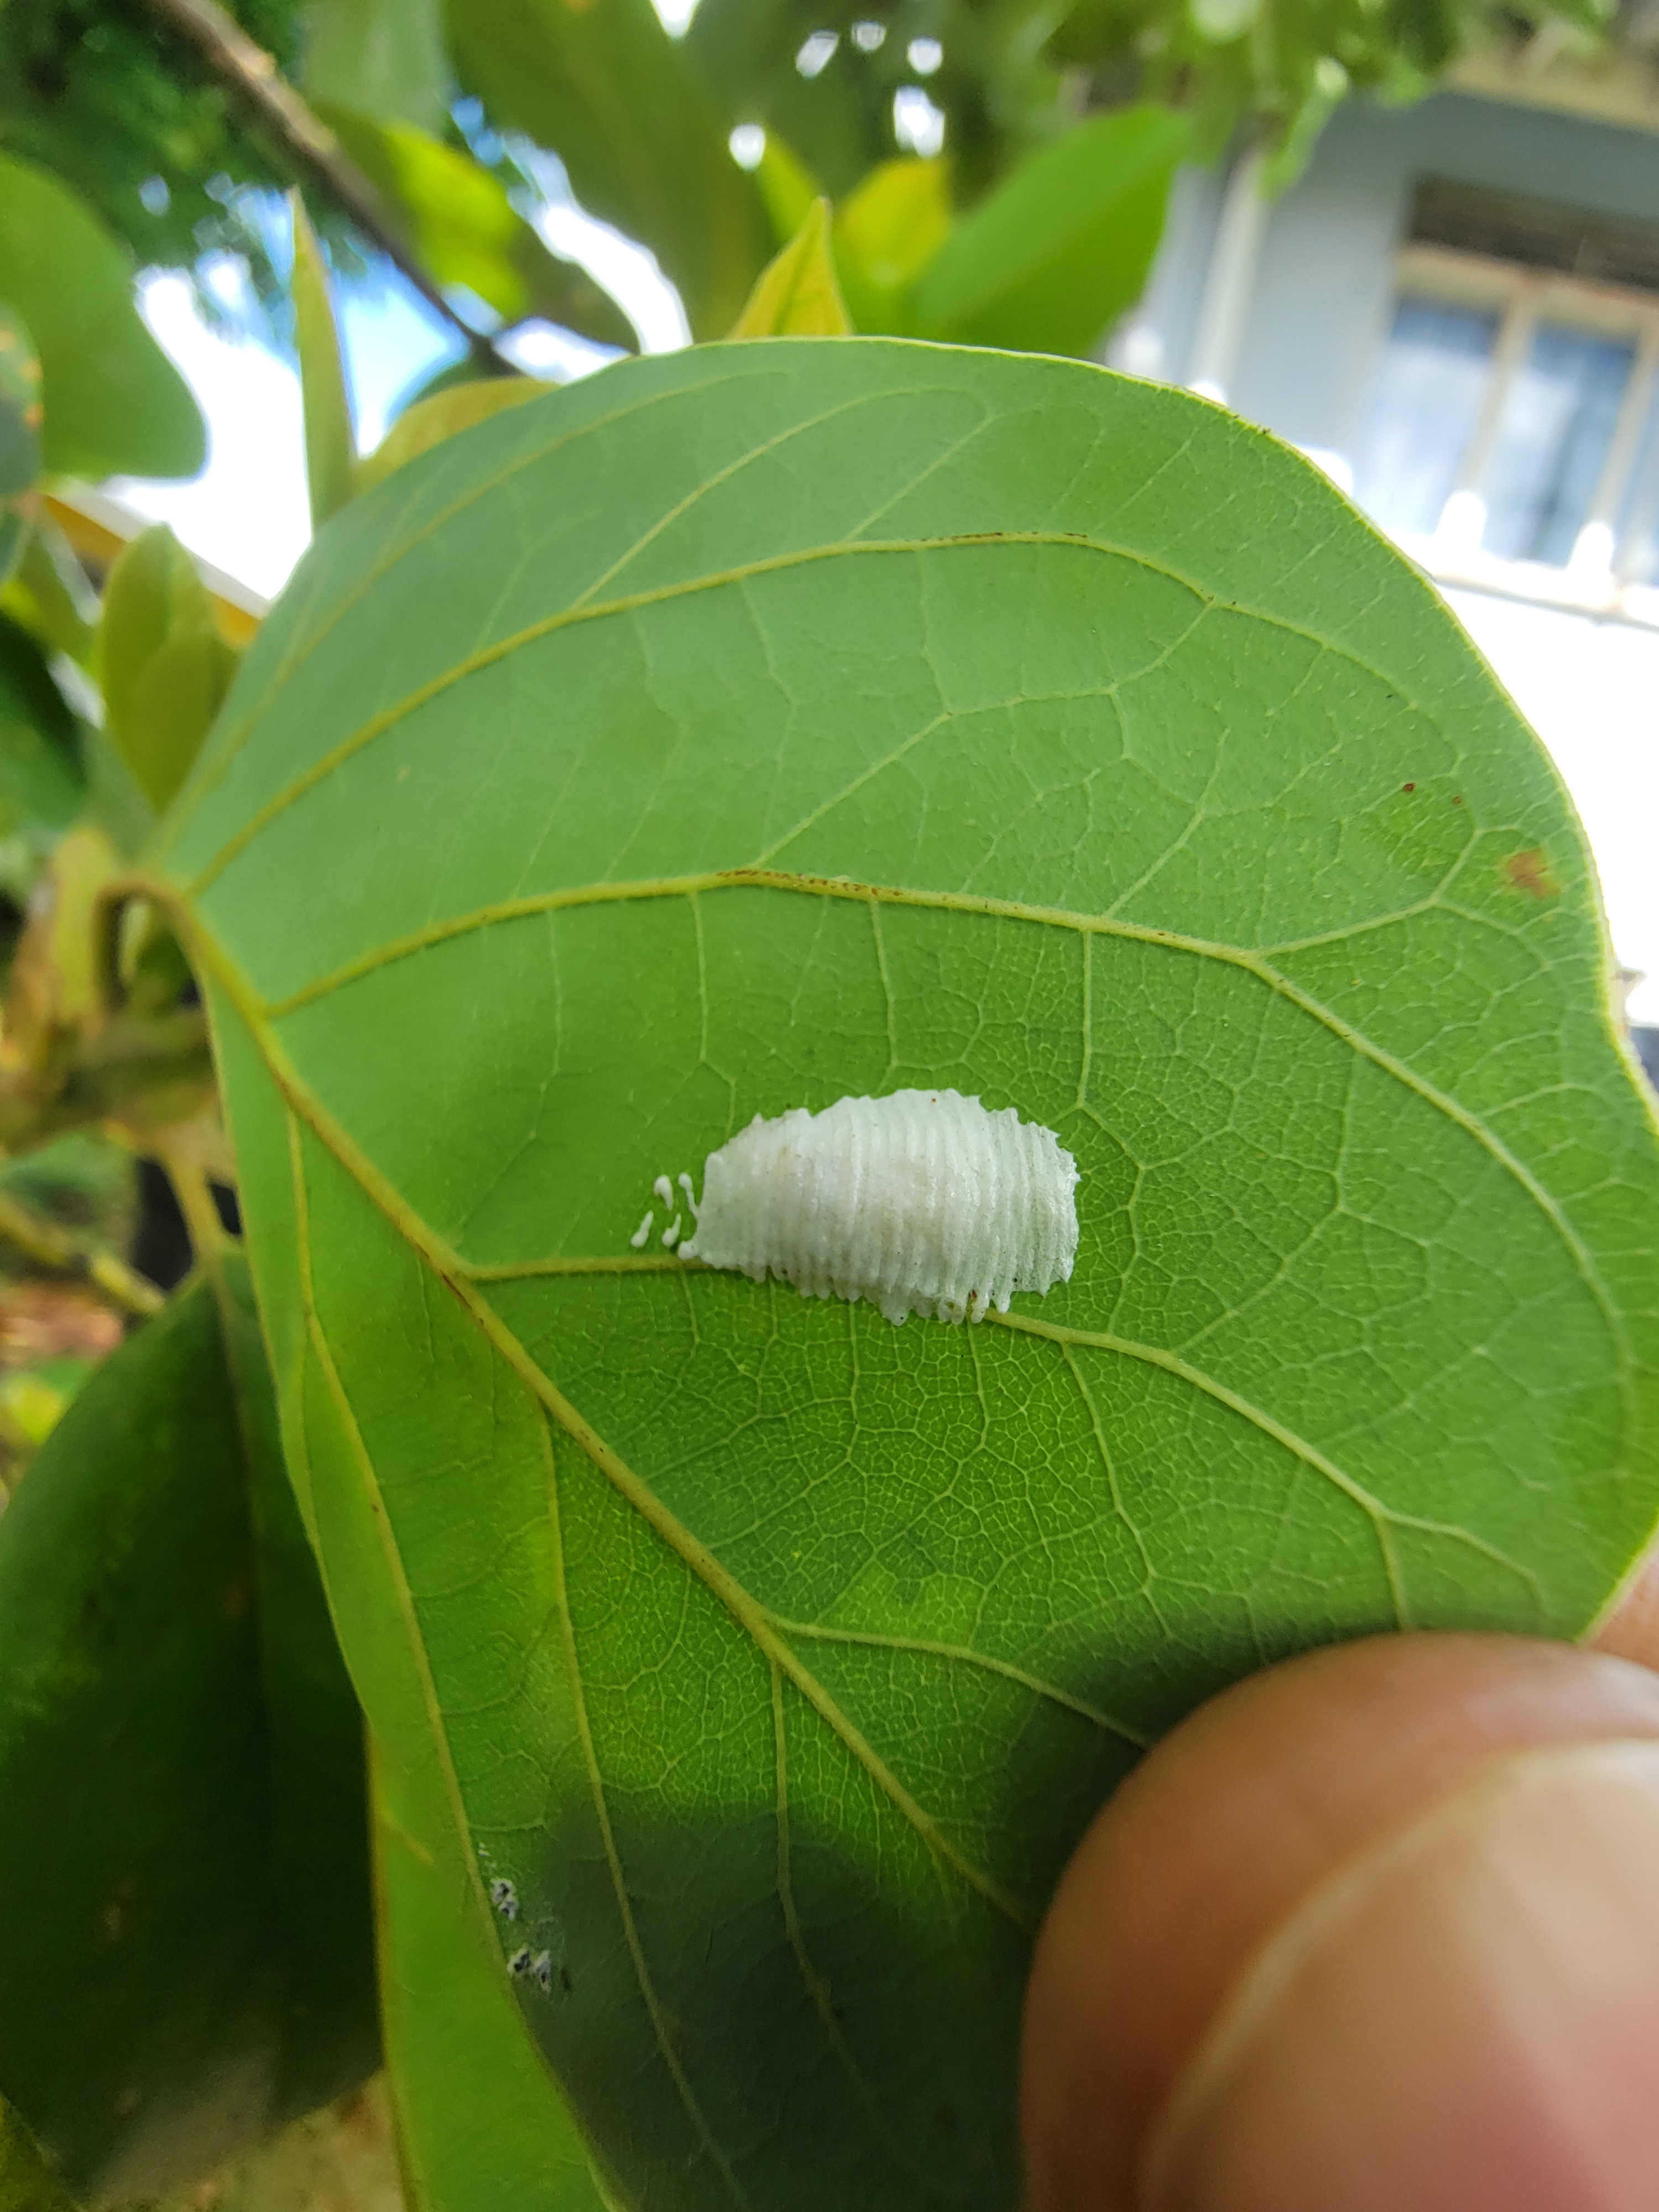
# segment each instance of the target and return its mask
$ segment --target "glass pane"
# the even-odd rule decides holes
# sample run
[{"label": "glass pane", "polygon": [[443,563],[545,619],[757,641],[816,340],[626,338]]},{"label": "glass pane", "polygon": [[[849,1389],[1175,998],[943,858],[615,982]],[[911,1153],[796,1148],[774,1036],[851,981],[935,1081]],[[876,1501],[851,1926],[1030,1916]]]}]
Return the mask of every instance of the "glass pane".
[{"label": "glass pane", "polygon": [[1506,396],[1482,490],[1488,507],[1483,545],[1501,557],[1565,565],[1589,514],[1615,429],[1619,406],[1634,360],[1632,344],[1565,327],[1540,325]]},{"label": "glass pane", "polygon": [[1650,586],[1659,584],[1659,395],[1648,406],[1645,426],[1631,472],[1619,525],[1619,542],[1614,567],[1622,580]]},{"label": "glass pane", "polygon": [[1382,526],[1392,532],[1431,532],[1435,529],[1477,423],[1497,337],[1498,317],[1492,312],[1407,295],[1398,302],[1357,446],[1354,496]]}]

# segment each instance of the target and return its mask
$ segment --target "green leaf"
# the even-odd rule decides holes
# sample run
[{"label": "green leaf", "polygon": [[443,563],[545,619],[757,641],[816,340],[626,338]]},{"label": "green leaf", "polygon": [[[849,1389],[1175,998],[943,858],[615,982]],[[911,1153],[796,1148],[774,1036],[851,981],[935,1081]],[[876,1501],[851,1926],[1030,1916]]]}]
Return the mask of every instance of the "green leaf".
[{"label": "green leaf", "polygon": [[760,161],[753,173],[780,247],[794,238],[806,220],[814,202],[825,195],[817,179],[777,134],[768,130]]},{"label": "green leaf", "polygon": [[48,471],[97,479],[116,473],[167,477],[191,476],[205,459],[204,426],[190,390],[147,330],[132,304],[132,275],[121,250],[76,196],[34,166],[0,154],[0,296],[23,319],[40,352],[44,397],[43,456]]},{"label": "green leaf", "polygon": [[488,378],[455,384],[406,408],[380,445],[358,465],[358,490],[367,489],[411,460],[465,428],[500,411],[541,396],[552,387],[529,378]]},{"label": "green leaf", "polygon": [[289,197],[294,236],[293,295],[304,416],[307,485],[313,527],[317,529],[351,498],[356,456],[351,414],[340,343],[332,310],[326,265],[297,189]]},{"label": "green leaf", "polygon": [[1268,197],[1285,191],[1302,176],[1327,123],[1349,92],[1349,78],[1340,64],[1324,55],[1308,70],[1304,98],[1289,120],[1279,144],[1262,167],[1259,188]]},{"label": "green leaf", "polygon": [[467,88],[482,97],[497,126],[520,129],[559,155],[582,206],[647,245],[682,296],[694,336],[713,338],[728,330],[772,248],[766,216],[755,181],[732,161],[726,125],[678,45],[665,33],[650,0],[451,0],[447,26],[456,63]]},{"label": "green leaf", "polygon": [[814,202],[796,238],[785,246],[763,272],[730,335],[734,340],[781,336],[835,336],[849,334],[853,327],[839,289],[830,242],[829,202],[821,198]]},{"label": "green leaf", "polygon": [[32,534],[31,516],[18,501],[0,499],[0,591],[20,563],[27,548]]},{"label": "green leaf", "polygon": [[905,334],[909,325],[904,302],[919,276],[940,251],[952,224],[948,165],[945,161],[907,158],[879,165],[836,210],[835,226],[836,258],[849,309],[860,331]]},{"label": "green leaf", "polygon": [[[514,2212],[610,2212],[574,2120],[523,2027],[520,2009],[500,1971],[500,1954],[471,1894],[477,1878],[462,1853],[440,1772],[429,1759],[421,1777],[399,1774],[378,1757],[374,1766],[380,1978],[386,2049],[413,2212],[474,2212],[479,2206],[512,2207]],[[552,1931],[534,1929],[517,1912],[498,1923],[513,1942],[538,1959]],[[561,1969],[550,1954],[546,1972],[556,1984]],[[523,1986],[540,1999],[539,1983],[524,1977]]]},{"label": "green leaf", "polygon": [[1244,35],[1259,15],[1261,0],[1189,0],[1189,11],[1194,27],[1203,39],[1218,43],[1225,43]]},{"label": "green leaf", "polygon": [[[1079,363],[875,341],[794,341],[627,362],[479,426],[348,511],[267,621],[159,850],[207,981],[284,1423],[356,1681],[392,1762],[436,1765],[480,1878],[510,1878],[526,1917],[559,1932],[571,1990],[523,2002],[527,2027],[628,2201],[729,2212],[734,2191],[799,2212],[997,2212],[1013,2199],[1013,2053],[1030,1931],[1081,1827],[1144,1744],[1224,1684],[1295,1649],[1406,1624],[1580,1633],[1630,1568],[1659,1513],[1659,1139],[1614,1028],[1592,864],[1553,768],[1427,584],[1302,459],[1217,408]],[[1079,1165],[1082,1242],[1071,1282],[969,1328],[807,1298],[632,1244],[655,1176],[700,1167],[757,1114],[945,1085],[1055,1130]]]},{"label": "green leaf", "polygon": [[0,593],[0,609],[50,652],[62,653],[82,667],[91,666],[99,601],[63,531],[47,514],[38,514],[15,569]]},{"label": "green leaf", "polygon": [[46,850],[79,811],[86,793],[75,719],[52,678],[39,643],[3,614],[0,614],[0,890],[23,903]]},{"label": "green leaf", "polygon": [[[943,12],[934,4],[910,11],[908,29],[889,11],[885,46],[876,56],[860,52],[846,35],[860,9],[842,3],[824,9],[799,0],[700,0],[682,45],[689,60],[732,123],[751,120],[783,137],[834,198],[848,192],[893,149],[892,103],[895,85],[910,75],[903,64],[903,45],[915,30],[939,33],[954,57],[972,48],[978,58],[994,50],[998,40],[977,0],[946,0]],[[812,33],[828,28],[840,33],[838,47],[829,66],[807,80],[796,65],[799,49]],[[998,72],[1004,102],[1014,88]],[[799,218],[782,231],[785,240],[799,227]],[[996,12],[1007,23],[1012,13],[1006,6]]]},{"label": "green leaf", "polygon": [[916,325],[924,335],[1045,352],[1085,356],[1094,349],[1112,321],[1139,298],[1158,246],[1175,169],[1186,152],[1188,126],[1182,117],[1163,107],[1140,106],[1106,114],[1079,126],[1031,157],[957,225],[917,287]]},{"label": "green leaf", "polygon": [[301,16],[304,52],[303,88],[314,107],[331,104],[386,123],[408,125],[425,132],[443,127],[450,82],[440,0],[307,0]]},{"label": "green leaf", "polygon": [[228,690],[239,656],[219,633],[210,598],[190,555],[164,523],[143,531],[118,556],[108,579],[98,635],[97,674],[106,708],[106,726],[154,810],[162,811],[184,780]]},{"label": "green leaf", "polygon": [[626,314],[585,270],[553,254],[514,207],[501,181],[467,155],[405,125],[382,125],[331,106],[323,112],[351,155],[405,222],[410,246],[440,285],[465,287],[509,324],[535,314],[558,323],[599,343],[634,351],[638,339]]},{"label": "green leaf", "polygon": [[31,520],[15,503],[36,484],[43,466],[41,429],[43,416],[40,364],[27,328],[16,313],[0,304],[0,584],[4,582],[20,557]]},{"label": "green leaf", "polygon": [[376,2045],[359,1723],[276,1446],[270,1387],[245,1267],[228,1254],[222,1304],[205,1282],[185,1292],[94,1374],[42,1448],[0,1522],[0,1884],[30,1909],[0,1917],[0,2090],[24,2115],[79,2192],[116,2202],[181,2186],[373,2070]]},{"label": "green leaf", "polygon": [[19,2116],[0,2099],[0,2212],[76,2212],[72,2201],[56,2177],[40,2147]]}]

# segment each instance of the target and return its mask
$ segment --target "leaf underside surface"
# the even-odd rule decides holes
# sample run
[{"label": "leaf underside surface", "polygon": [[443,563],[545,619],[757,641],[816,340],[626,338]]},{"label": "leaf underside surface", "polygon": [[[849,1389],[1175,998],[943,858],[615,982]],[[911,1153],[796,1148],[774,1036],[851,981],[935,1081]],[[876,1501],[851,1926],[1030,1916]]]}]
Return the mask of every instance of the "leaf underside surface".
[{"label": "leaf underside surface", "polygon": [[[332,522],[259,637],[160,851],[207,969],[289,1455],[360,1693],[394,1765],[437,1772],[499,1952],[546,1951],[550,1986],[513,1982],[523,2022],[630,2203],[994,2208],[1012,2196],[1012,2050],[1030,1932],[1079,1828],[1145,1745],[1218,1686],[1301,1646],[1408,1624],[1578,1632],[1607,1600],[1654,1522],[1656,1141],[1607,1005],[1607,953],[1586,848],[1551,764],[1430,589],[1297,456],[1205,404],[1077,364],[878,342],[777,340],[624,365],[480,425],[416,462]],[[690,1170],[752,1117],[905,1086],[949,1085],[1056,1130],[1082,1171],[1074,1277],[979,1328],[910,1322],[696,1267],[631,1239],[659,1173]],[[520,1917],[489,1916],[494,1877],[514,1882]]]},{"label": "leaf underside surface", "polygon": [[113,1355],[67,1411],[0,1518],[0,1872],[10,1906],[0,1927],[0,2095],[15,2102],[79,2197],[119,2203],[172,2193],[372,2072],[378,2053],[362,1769],[362,1731],[283,1468],[251,1284],[240,1255],[224,1255],[218,1293],[199,1280]]}]

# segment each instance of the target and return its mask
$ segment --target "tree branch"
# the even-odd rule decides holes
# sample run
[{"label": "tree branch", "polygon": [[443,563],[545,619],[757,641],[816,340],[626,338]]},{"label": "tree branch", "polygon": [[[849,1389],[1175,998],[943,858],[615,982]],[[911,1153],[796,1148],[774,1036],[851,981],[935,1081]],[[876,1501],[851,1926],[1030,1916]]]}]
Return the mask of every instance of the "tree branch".
[{"label": "tree branch", "polygon": [[160,1310],[166,1302],[164,1293],[108,1249],[78,1239],[55,1224],[39,1217],[3,1190],[0,1190],[0,1235],[17,1247],[28,1259],[54,1273],[72,1274],[90,1281],[112,1303],[131,1316],[147,1317]]},{"label": "tree branch", "polygon": [[396,266],[422,296],[465,341],[472,355],[495,363],[498,358],[488,337],[472,328],[453,307],[403,240],[381,195],[335,136],[279,72],[271,56],[250,38],[216,0],[149,0],[149,10],[186,40],[221,82],[271,131],[295,161],[319,179],[367,238]]}]

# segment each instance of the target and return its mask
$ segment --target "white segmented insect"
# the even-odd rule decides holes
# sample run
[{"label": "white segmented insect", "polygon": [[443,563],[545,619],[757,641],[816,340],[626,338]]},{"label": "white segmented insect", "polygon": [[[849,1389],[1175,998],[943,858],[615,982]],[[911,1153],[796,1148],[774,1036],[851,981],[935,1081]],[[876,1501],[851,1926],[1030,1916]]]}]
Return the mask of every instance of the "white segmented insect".
[{"label": "white segmented insect", "polygon": [[655,1179],[653,1188],[654,1195],[666,1206],[672,1206],[674,1202],[674,1188],[670,1178],[666,1174],[660,1174]]},{"label": "white segmented insect", "polygon": [[531,1963],[529,1972],[544,1993],[550,1990],[552,1977],[552,1965],[550,1953],[545,1950],[538,1954]]},{"label": "white segmented insect", "polygon": [[499,1877],[491,1881],[489,1887],[489,1899],[493,1908],[506,1919],[512,1920],[517,1917],[519,1905],[514,1884],[507,1879]]},{"label": "white segmented insect", "polygon": [[948,1322],[981,1321],[990,1306],[1005,1312],[1015,1291],[1044,1292],[1072,1274],[1078,1242],[1075,1162],[1051,1131],[951,1090],[899,1091],[881,1098],[845,1097],[817,1115],[800,1108],[752,1124],[708,1158],[695,1234],[679,1244],[680,1255],[763,1280],[769,1272],[806,1296],[868,1300],[896,1325],[913,1311]]},{"label": "white segmented insect", "polygon": [[648,1239],[654,1218],[654,1209],[647,1209],[636,1231],[628,1240],[634,1249],[641,1249]]},{"label": "white segmented insect", "polygon": [[515,1978],[521,1978],[532,1972],[532,1958],[528,1946],[519,1948],[507,1960],[507,1967],[510,1975]]}]

